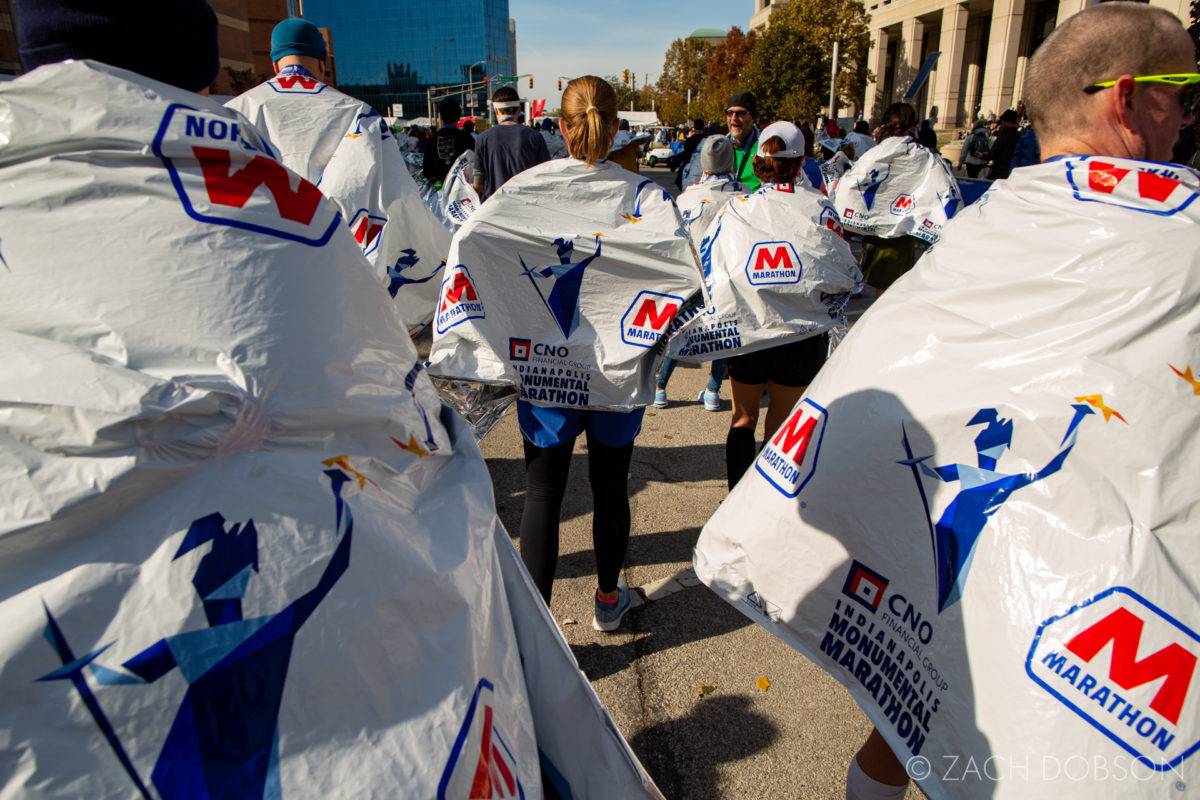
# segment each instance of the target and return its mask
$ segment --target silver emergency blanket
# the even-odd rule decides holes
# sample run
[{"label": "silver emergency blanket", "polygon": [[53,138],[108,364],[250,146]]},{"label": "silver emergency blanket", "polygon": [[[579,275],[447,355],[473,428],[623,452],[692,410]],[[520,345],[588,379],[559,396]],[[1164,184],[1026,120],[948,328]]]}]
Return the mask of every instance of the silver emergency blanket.
[{"label": "silver emergency blanket", "polygon": [[435,316],[430,372],[438,376],[517,385],[523,398],[542,406],[628,409],[649,404],[654,398],[655,347],[680,308],[700,291],[701,281],[693,250],[674,204],[660,187],[606,160],[590,166],[571,158],[542,163],[510,179],[455,234]]},{"label": "silver emergency blanket", "polygon": [[838,322],[850,292],[861,282],[861,274],[842,234],[836,215],[827,199],[805,186],[772,183],[749,195],[739,195],[729,202],[705,232],[699,251],[707,290],[706,304],[686,307],[676,318],[667,347],[667,356],[684,361],[704,361],[733,356],[808,338],[825,332]]},{"label": "silver emergency blanket", "polygon": [[820,162],[819,169],[822,181],[826,194],[831,197],[833,196],[834,188],[840,179],[852,166],[851,161],[845,153],[838,151],[830,158]]},{"label": "silver emergency blanket", "polygon": [[490,476],[462,421],[440,404],[395,308],[376,283],[336,206],[276,160],[269,143],[237,113],[199,96],[91,61],[41,67],[0,88],[0,348],[0,750],[0,797],[316,798],[343,797],[542,797],[544,771],[562,797],[659,796],[582,677],[494,515]]},{"label": "silver emergency blanket", "polygon": [[694,554],[697,575],[731,603],[844,683],[930,798],[1088,798],[1183,797],[1200,783],[1200,680],[1196,680],[1200,627],[1197,461],[1200,440],[1200,176],[1174,165],[1111,158],[1071,156],[1016,171],[948,225],[940,243],[868,309],[704,531]]},{"label": "silver emergency blanket", "polygon": [[410,335],[416,335],[432,317],[434,301],[451,235],[426,206],[388,127],[374,109],[305,74],[281,74],[229,101],[226,105],[244,115],[279,148],[282,163],[314,184],[338,206],[356,241],[394,299],[400,314],[410,324]]},{"label": "silver emergency blanket", "polygon": [[746,189],[729,174],[707,176],[698,183],[687,187],[676,199],[676,205],[684,222],[685,228],[694,243],[698,245],[711,224],[728,202],[736,195],[746,193]]},{"label": "silver emergency blanket", "polygon": [[474,150],[467,150],[460,155],[452,165],[437,197],[438,215],[452,232],[456,231],[481,204],[479,196],[473,185],[474,165]]},{"label": "silver emergency blanket", "polygon": [[947,220],[953,217],[962,205],[962,198],[955,179],[944,160],[909,137],[889,137],[860,157],[834,184],[830,195],[843,226],[849,231],[886,238],[910,235],[931,243],[936,243]]}]

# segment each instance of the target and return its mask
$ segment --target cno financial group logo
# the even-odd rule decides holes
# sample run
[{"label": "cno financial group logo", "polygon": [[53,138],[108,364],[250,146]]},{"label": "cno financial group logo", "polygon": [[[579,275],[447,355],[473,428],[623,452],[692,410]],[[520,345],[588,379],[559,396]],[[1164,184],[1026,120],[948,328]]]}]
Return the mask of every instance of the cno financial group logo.
[{"label": "cno financial group logo", "polygon": [[1174,769],[1200,747],[1200,719],[1195,676],[1200,636],[1179,620],[1128,587],[1113,587],[1039,625],[1026,661],[1026,673],[1040,687],[1151,770],[1161,772]]},{"label": "cno financial group logo", "polygon": [[763,449],[755,464],[756,470],[778,491],[786,497],[793,498],[797,496],[815,472],[826,423],[827,413],[825,409],[809,398],[805,398]]}]

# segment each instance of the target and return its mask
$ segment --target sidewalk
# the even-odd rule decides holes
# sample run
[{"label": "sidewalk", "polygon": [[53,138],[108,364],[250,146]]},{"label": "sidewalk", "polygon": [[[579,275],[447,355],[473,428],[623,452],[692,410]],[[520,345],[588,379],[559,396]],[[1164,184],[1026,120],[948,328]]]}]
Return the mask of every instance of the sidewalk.
[{"label": "sidewalk", "polygon": [[[595,568],[591,548],[591,502],[584,440],[577,442],[562,518],[560,556],[551,610],[582,668],[627,740],[668,798],[810,798],[838,800],[844,796],[844,778],[848,762],[871,728],[869,722],[837,682],[700,584],[691,569],[692,550],[701,528],[726,495],[724,441],[730,418],[727,384],[720,413],[706,412],[696,397],[706,381],[707,369],[680,365],[667,389],[672,406],[664,410],[649,408],[634,451],[630,485],[633,523],[625,576],[640,598],[615,634],[596,633],[591,626]],[[499,515],[516,543],[522,507],[523,455],[515,414],[510,414],[480,444],[495,483]],[[765,692],[755,685],[764,676],[771,684]],[[912,787],[907,798],[924,797]],[[699,697],[700,686],[716,687]]]}]

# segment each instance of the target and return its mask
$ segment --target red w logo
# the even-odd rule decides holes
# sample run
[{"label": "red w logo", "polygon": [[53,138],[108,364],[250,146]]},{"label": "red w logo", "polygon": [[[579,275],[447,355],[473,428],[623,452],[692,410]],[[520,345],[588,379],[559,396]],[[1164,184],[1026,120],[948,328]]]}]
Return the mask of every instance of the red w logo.
[{"label": "red w logo", "polygon": [[656,331],[663,330],[675,315],[679,307],[677,303],[665,303],[664,307],[660,310],[655,300],[651,298],[646,298],[638,310],[632,323],[633,327],[648,327]]},{"label": "red w logo", "polygon": [[460,272],[454,275],[452,284],[447,289],[440,310],[444,311],[451,305],[456,304],[464,300],[471,302],[477,301],[477,295],[469,278]]},{"label": "red w logo", "polygon": [[283,75],[276,78],[277,83],[284,89],[293,89],[298,82],[302,88],[310,90],[316,87],[319,82],[315,79],[306,77],[299,75]]},{"label": "red w logo", "polygon": [[302,178],[296,190],[291,188],[291,176],[287,169],[277,162],[261,155],[255,157],[243,168],[230,174],[231,156],[230,151],[218,148],[192,147],[193,153],[200,163],[209,200],[215,204],[243,208],[258,187],[265,184],[272,195],[281,218],[306,225],[310,224],[322,199],[320,189]]},{"label": "red w logo", "polygon": [[894,202],[892,208],[899,210],[907,209],[913,206],[914,202],[912,197],[908,195],[900,195]]},{"label": "red w logo", "polygon": [[1172,723],[1177,724],[1197,663],[1197,657],[1175,642],[1139,661],[1137,656],[1144,624],[1143,620],[1124,608],[1119,608],[1106,617],[1075,636],[1066,644],[1067,649],[1088,663],[1111,641],[1113,646],[1108,678],[1126,690],[1166,677],[1149,706]]},{"label": "red w logo", "polygon": [[364,217],[354,231],[354,236],[356,240],[364,249],[370,246],[374,241],[382,229],[383,225],[373,221],[368,217]]},{"label": "red w logo", "polygon": [[793,266],[790,258],[788,254],[788,249],[784,246],[778,246],[773,251],[763,246],[758,251],[754,271],[765,269],[773,270],[778,269],[791,269]]},{"label": "red w logo", "polygon": [[803,462],[817,424],[817,417],[806,415],[803,410],[798,410],[784,425],[772,440],[772,444],[788,457],[795,465]]},{"label": "red w logo", "polygon": [[487,800],[494,797],[510,797],[516,795],[517,785],[514,775],[505,761],[501,752],[492,741],[492,724],[493,710],[490,705],[484,707],[484,715],[480,756],[469,794],[470,800]]}]

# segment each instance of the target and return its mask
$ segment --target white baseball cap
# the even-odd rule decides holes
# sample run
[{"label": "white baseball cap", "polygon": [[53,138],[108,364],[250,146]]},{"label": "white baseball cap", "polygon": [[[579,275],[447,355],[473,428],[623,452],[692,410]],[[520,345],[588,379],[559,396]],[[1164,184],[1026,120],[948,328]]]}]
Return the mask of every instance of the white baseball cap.
[{"label": "white baseball cap", "polygon": [[[757,154],[764,157],[779,158],[790,158],[805,157],[805,141],[802,133],[798,127],[789,121],[778,121],[769,125],[761,131],[759,137],[760,147]],[[784,149],[770,154],[762,151],[760,144],[777,137],[784,142]]]}]

